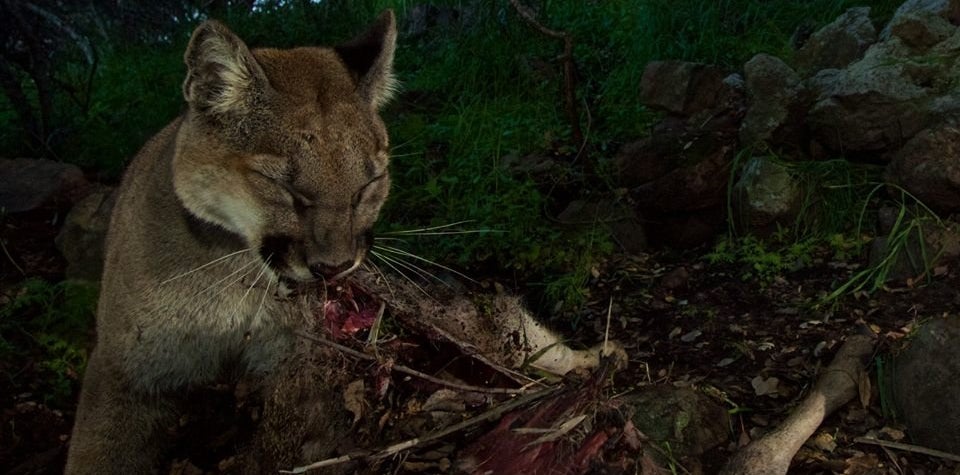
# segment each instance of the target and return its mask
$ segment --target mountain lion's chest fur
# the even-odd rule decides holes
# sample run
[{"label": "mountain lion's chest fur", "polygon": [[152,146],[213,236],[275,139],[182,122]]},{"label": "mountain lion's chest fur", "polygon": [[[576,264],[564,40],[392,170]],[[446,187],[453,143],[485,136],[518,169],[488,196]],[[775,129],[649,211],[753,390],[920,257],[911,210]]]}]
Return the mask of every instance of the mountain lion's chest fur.
[{"label": "mountain lion's chest fur", "polygon": [[188,72],[182,89],[190,109],[150,140],[136,157],[124,177],[111,220],[97,322],[98,341],[88,363],[66,468],[67,473],[155,473],[165,428],[175,419],[178,402],[189,388],[212,381],[226,370],[250,375],[268,373],[289,353],[294,329],[304,313],[293,301],[280,295],[282,286],[340,278],[359,266],[371,242],[371,230],[389,190],[387,133],[377,111],[392,93],[392,63],[396,32],[393,12],[385,12],[367,32],[337,47],[251,50],[223,25],[210,20],[196,29],[184,57]]}]

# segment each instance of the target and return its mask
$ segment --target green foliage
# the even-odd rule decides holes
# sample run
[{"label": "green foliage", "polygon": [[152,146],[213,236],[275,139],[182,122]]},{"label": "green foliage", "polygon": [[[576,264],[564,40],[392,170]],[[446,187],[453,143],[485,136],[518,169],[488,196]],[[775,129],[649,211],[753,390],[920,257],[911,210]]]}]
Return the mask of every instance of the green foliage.
[{"label": "green foliage", "polygon": [[728,237],[721,240],[704,257],[710,264],[735,264],[741,266],[740,277],[744,281],[755,280],[762,285],[769,284],[773,279],[787,271],[799,269],[809,264],[816,244],[813,240],[785,243],[779,242],[775,239],[766,240],[750,235],[739,238],[732,238]]},{"label": "green foliage", "polygon": [[[8,362],[28,356],[41,370],[42,378],[39,389],[45,401],[55,405],[68,404],[78,385],[87,361],[87,349],[90,345],[89,331],[92,327],[98,290],[94,284],[78,281],[65,281],[54,284],[38,279],[24,281],[11,300],[0,308],[0,362]],[[30,385],[31,381],[18,381],[16,371],[3,375],[17,385]]]},{"label": "green foliage", "polygon": [[[873,263],[855,274],[847,281],[824,298],[824,303],[833,303],[842,296],[860,291],[872,292],[884,287],[894,269],[905,266],[920,270],[920,279],[927,280],[932,276],[931,266],[939,257],[927,249],[927,233],[937,229],[943,229],[946,225],[939,216],[910,193],[895,185],[889,184],[877,184],[868,195],[867,201],[882,190],[890,188],[897,191],[896,214],[893,224],[885,236],[877,236],[881,248]],[[858,235],[868,207],[864,206],[857,224]]]},{"label": "green foliage", "polygon": [[[476,228],[501,232],[446,236],[410,242],[411,250],[431,259],[464,267],[512,272],[521,280],[541,280],[548,296],[568,303],[582,300],[582,286],[591,264],[612,249],[603,229],[560,229],[543,218],[544,211],[556,209],[575,197],[553,195],[558,182],[586,184],[577,165],[553,182],[539,183],[505,169],[502,158],[510,155],[547,154],[571,162],[581,144],[573,144],[560,93],[562,85],[561,42],[543,35],[519,18],[508,1],[445,0],[430,4],[457,8],[461,16],[448,24],[438,22],[417,35],[408,34],[408,16],[415,4],[406,0],[296,1],[262,1],[251,11],[231,2],[215,13],[253,47],[332,43],[352,37],[385,8],[396,9],[401,28],[395,69],[402,83],[402,94],[384,113],[394,146],[392,199],[384,211],[381,230],[389,231],[472,220]],[[724,0],[716,2],[651,0],[584,2],[577,0],[527,0],[543,26],[572,33],[578,81],[577,100],[596,170],[609,171],[608,158],[621,142],[646,134],[654,115],[641,106],[636,88],[648,60],[679,59],[715,63],[734,69],[759,51],[790,57],[791,37],[798,28],[815,29],[863,0]],[[168,33],[127,44],[107,34],[95,46],[101,59],[94,76],[89,101],[58,97],[58,116],[67,119],[55,152],[63,159],[115,177],[146,139],[181,111],[182,53],[194,24],[171,22]],[[770,276],[791,263],[791,258],[775,260],[780,251],[753,247],[740,256],[755,275]],[[7,100],[0,100],[0,143],[9,151],[20,151],[19,138],[10,134],[15,117]],[[841,202],[829,203],[829,194],[811,193],[808,210],[843,209]],[[876,19],[888,18],[900,0],[870,1]],[[82,68],[68,62],[55,72],[61,83],[75,83]],[[825,230],[837,227],[825,218],[798,220],[798,227]],[[196,10],[197,22],[211,12]]]}]

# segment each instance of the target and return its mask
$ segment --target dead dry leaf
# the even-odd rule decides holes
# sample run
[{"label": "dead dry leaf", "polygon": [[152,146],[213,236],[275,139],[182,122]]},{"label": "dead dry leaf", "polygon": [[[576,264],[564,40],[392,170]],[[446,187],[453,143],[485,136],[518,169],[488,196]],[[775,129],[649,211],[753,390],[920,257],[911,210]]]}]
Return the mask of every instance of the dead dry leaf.
[{"label": "dead dry leaf", "polygon": [[872,383],[869,374],[865,371],[861,371],[858,376],[858,385],[859,397],[862,407],[867,408],[869,407],[872,397]]},{"label": "dead dry leaf", "polygon": [[363,416],[365,403],[365,386],[362,379],[358,379],[348,384],[343,393],[344,407],[353,414],[353,424],[357,423]]},{"label": "dead dry leaf", "polygon": [[778,378],[774,377],[765,378],[758,375],[751,380],[751,384],[754,389],[756,395],[759,396],[767,395],[774,396],[778,395],[779,384],[780,382]]},{"label": "dead dry leaf", "polygon": [[832,452],[836,450],[837,444],[833,435],[825,432],[819,432],[809,439],[807,443],[819,450],[827,452]]}]

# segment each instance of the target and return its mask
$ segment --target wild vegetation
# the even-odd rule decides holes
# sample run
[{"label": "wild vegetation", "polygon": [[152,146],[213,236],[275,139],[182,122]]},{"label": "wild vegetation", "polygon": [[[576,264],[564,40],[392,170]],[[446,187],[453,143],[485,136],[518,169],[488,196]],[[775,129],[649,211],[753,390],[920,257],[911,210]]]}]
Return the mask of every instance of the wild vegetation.
[{"label": "wild vegetation", "polygon": [[[110,1],[1,3],[0,12],[3,49],[0,72],[5,94],[0,97],[0,146],[6,156],[46,157],[76,164],[104,181],[113,182],[144,141],[181,111],[182,53],[194,25],[205,17],[221,18],[254,47],[335,43],[363,28],[381,9],[394,8],[402,22],[396,69],[403,88],[385,113],[393,147],[393,192],[380,224],[384,233],[462,223],[403,243],[410,251],[475,276],[496,276],[541,295],[544,309],[583,304],[583,287],[597,263],[617,248],[603,227],[557,227],[551,220],[571,199],[592,195],[617,195],[610,159],[622,143],[645,135],[657,115],[641,106],[638,96],[639,78],[649,60],[686,59],[737,68],[759,51],[790,58],[797,36],[816,29],[863,0],[581,1],[542,0],[527,2],[542,25],[571,34],[577,81],[574,94],[583,141],[576,141],[563,107],[562,43],[530,27],[507,0],[432,2],[439,13],[426,14],[424,4],[400,0],[163,1],[123,10]],[[763,239],[734,228],[713,248],[697,250],[707,261],[741,266],[740,278],[764,284],[802,266],[825,249],[845,259],[863,252],[863,214],[876,205],[879,171],[841,161],[794,164],[791,172],[814,184],[796,224]],[[27,353],[36,354],[49,377],[41,391],[53,405],[68,402],[84,361],[96,291],[79,284],[29,280],[0,309],[0,360]],[[518,157],[544,156],[559,165],[545,176],[519,173],[510,166]],[[907,236],[925,216],[910,196],[904,195],[896,234]],[[890,17],[900,0],[869,1],[878,25]],[[838,292],[882,284],[882,274],[864,274]]]}]

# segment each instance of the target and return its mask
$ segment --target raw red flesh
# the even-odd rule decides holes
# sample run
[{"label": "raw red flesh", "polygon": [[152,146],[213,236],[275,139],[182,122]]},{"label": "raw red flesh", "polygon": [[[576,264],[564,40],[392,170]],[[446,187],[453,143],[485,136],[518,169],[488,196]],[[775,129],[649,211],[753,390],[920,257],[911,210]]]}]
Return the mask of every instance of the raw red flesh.
[{"label": "raw red flesh", "polygon": [[348,282],[326,288],[326,299],[323,305],[323,322],[328,332],[334,339],[341,340],[350,338],[362,330],[369,330],[376,319],[380,306],[379,301],[359,287]]}]

